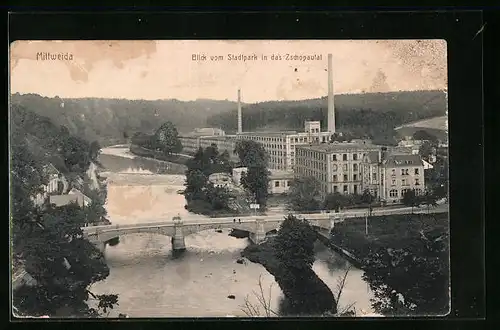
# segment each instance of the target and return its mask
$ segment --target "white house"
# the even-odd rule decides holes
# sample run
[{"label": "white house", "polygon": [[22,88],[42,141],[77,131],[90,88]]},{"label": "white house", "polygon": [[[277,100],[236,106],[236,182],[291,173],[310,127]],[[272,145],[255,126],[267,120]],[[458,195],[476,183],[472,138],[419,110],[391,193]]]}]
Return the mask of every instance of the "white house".
[{"label": "white house", "polygon": [[[43,167],[44,174],[48,176],[48,180],[47,184],[42,185],[43,192],[38,194],[31,199],[35,204],[39,206],[43,204],[48,197],[48,196],[56,193],[65,193],[69,187],[69,184],[67,180],[53,165],[54,164],[49,163],[49,164]],[[59,184],[62,184],[62,188],[60,192],[59,191]]]},{"label": "white house", "polygon": [[288,192],[291,185],[291,181],[292,181],[294,177],[294,171],[276,170],[270,170],[268,190],[269,194],[283,194]]}]

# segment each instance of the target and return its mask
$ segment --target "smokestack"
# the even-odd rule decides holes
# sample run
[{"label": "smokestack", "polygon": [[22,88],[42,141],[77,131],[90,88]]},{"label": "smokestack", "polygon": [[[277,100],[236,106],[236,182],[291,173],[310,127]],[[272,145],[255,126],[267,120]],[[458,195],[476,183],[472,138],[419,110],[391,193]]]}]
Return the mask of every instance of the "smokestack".
[{"label": "smokestack", "polygon": [[333,73],[332,54],[328,54],[328,111],[327,120],[328,132],[333,133],[335,133],[335,109],[334,102],[333,79]]},{"label": "smokestack", "polygon": [[238,123],[237,121],[238,129],[238,134],[241,134],[242,132],[242,118],[241,101],[241,92],[239,88],[238,91]]}]

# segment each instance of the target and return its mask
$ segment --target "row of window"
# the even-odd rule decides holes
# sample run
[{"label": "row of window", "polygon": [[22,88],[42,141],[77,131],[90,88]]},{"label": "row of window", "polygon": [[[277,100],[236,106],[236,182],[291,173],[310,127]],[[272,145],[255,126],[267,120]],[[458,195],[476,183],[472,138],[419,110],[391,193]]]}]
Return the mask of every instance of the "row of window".
[{"label": "row of window", "polygon": [[283,186],[284,188],[286,184],[286,187],[290,187],[290,181],[287,180],[285,183],[281,184],[280,181],[275,181],[274,183],[274,187],[278,187]]},{"label": "row of window", "polygon": [[[400,169],[400,174],[404,176],[405,175],[410,175],[409,169],[405,168],[407,169]],[[414,175],[420,175],[419,168],[414,168]],[[395,176],[396,174],[396,169],[392,169],[392,175]]]},{"label": "row of window", "polygon": [[[409,186],[410,184],[408,179],[401,179],[401,185],[405,186]],[[396,186],[397,185],[397,181],[396,179],[392,179],[391,184],[392,186]],[[419,184],[420,186],[420,181],[417,177],[414,182],[414,185],[418,186]]]},{"label": "row of window", "polygon": [[[402,198],[406,193],[410,189],[402,189],[400,193],[397,189],[391,189],[389,192],[389,197],[393,198],[397,198],[401,197]],[[423,189],[415,189],[415,193],[418,195],[421,195],[423,191],[421,190]]]},{"label": "row of window", "polygon": [[[358,194],[359,191],[358,186],[356,183],[354,186],[353,184],[353,194]],[[342,190],[343,193],[348,193],[348,185],[343,185]],[[338,193],[339,191],[338,186],[336,185],[333,186],[333,191],[334,193]]]},{"label": "row of window", "polygon": [[[344,174],[343,177],[343,182],[345,182],[349,181],[348,179],[348,175],[346,174]],[[353,174],[353,181],[358,181],[358,176],[357,174]],[[333,175],[333,182],[338,182],[338,177],[337,175]]]}]

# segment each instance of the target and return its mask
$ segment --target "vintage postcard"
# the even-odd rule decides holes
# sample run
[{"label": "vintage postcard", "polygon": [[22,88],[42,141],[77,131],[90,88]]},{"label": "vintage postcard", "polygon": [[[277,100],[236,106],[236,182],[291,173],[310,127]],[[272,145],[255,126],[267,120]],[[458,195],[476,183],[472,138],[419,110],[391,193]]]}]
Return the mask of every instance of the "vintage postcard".
[{"label": "vintage postcard", "polygon": [[444,40],[357,40],[91,41],[53,41],[15,41],[10,48],[10,104],[9,121],[12,271],[12,307],[15,317],[78,318],[264,317],[305,316],[330,317],[378,317],[448,315],[450,305],[447,92],[447,52]]}]

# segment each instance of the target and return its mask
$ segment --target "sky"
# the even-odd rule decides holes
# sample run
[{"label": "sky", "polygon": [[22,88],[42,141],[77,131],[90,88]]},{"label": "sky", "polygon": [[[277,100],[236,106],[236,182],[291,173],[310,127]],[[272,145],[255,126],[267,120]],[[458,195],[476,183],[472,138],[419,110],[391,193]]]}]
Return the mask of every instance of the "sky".
[{"label": "sky", "polygon": [[[447,65],[446,42],[442,40],[305,40],[283,41],[270,40],[242,41],[179,41],[17,41],[10,45],[10,81],[11,93],[34,93],[49,97],[74,98],[90,97],[152,100],[163,99],[194,100],[198,99],[237,100],[237,88],[241,88],[242,102],[251,103],[272,100],[298,100],[325,97],[328,89],[327,56],[330,52],[333,56],[333,78],[335,94],[348,94],[355,93],[447,89]],[[229,60],[228,54],[250,56],[256,54],[257,60]],[[307,55],[315,57],[305,60],[286,60],[286,54]],[[45,53],[67,55],[55,60],[44,60]],[[195,60],[192,55],[206,55],[206,60]],[[272,55],[279,55],[282,59],[273,59]],[[223,60],[214,60],[222,54]]]}]

